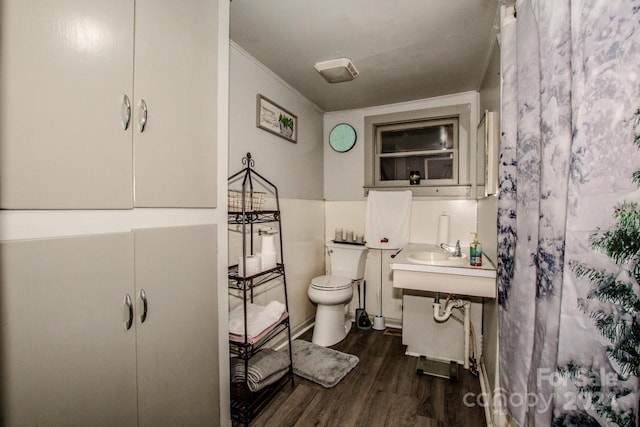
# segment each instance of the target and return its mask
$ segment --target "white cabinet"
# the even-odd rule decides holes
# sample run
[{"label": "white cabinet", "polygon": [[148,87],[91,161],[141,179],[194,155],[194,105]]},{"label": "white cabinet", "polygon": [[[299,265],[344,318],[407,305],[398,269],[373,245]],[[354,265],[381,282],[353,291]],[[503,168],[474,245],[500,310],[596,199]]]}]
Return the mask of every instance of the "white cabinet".
[{"label": "white cabinet", "polygon": [[0,207],[10,209],[33,208],[94,208],[103,207],[122,208],[131,207],[133,202],[131,132],[124,132],[120,119],[121,101],[126,93],[131,96],[133,85],[133,2],[126,0],[103,1],[93,0],[43,1],[39,0],[3,0],[0,27],[0,91],[2,98],[0,112]]},{"label": "white cabinet", "polygon": [[131,426],[137,424],[135,328],[125,329],[128,313],[125,296],[133,297],[133,236],[130,232],[107,235],[5,242],[0,245],[0,262],[2,266],[0,310],[2,317],[2,365],[3,391],[0,412],[4,413],[3,426],[58,425]]},{"label": "white cabinet", "polygon": [[[216,296],[216,230],[214,225],[137,230],[126,233],[4,242],[0,244],[1,264],[2,366],[3,390],[0,403],[3,425],[90,425],[94,426],[177,425],[215,425],[219,419]],[[141,296],[142,289],[146,298],[146,317],[143,322],[145,304]]]},{"label": "white cabinet", "polygon": [[[217,79],[217,0],[168,1],[133,0],[4,0],[0,28],[0,92],[3,98],[0,110],[0,209],[111,209],[140,207],[215,207],[215,182]],[[146,113],[146,128],[141,133],[141,125]],[[143,100],[146,104],[146,112],[140,107]]]},{"label": "white cabinet", "polygon": [[[193,426],[217,425],[219,418],[218,376],[217,305],[216,265],[217,241],[215,225],[135,230],[135,282],[138,299],[137,316],[138,398],[140,426],[178,425]],[[139,296],[144,289],[148,303],[146,320],[141,324],[143,309]]]},{"label": "white cabinet", "polygon": [[[216,200],[216,165],[217,41],[217,1],[205,0],[136,0],[135,55],[135,117],[133,130],[135,141],[135,205],[143,207],[214,207]],[[148,117],[144,132],[139,132],[143,111],[140,107],[141,100],[146,103]]]}]

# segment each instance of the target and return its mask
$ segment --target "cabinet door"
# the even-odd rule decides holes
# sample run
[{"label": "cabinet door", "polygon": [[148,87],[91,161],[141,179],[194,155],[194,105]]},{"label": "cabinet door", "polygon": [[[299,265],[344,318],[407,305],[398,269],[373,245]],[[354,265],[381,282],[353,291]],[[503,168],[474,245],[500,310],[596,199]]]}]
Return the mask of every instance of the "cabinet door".
[{"label": "cabinet door", "polygon": [[131,133],[122,128],[123,95],[132,96],[133,80],[133,3],[129,0],[3,0],[0,18],[0,91],[2,98],[0,113],[0,209],[23,209],[130,208],[133,204],[133,187]]},{"label": "cabinet door", "polygon": [[[176,425],[217,425],[219,421],[217,319],[217,298],[216,265],[217,250],[216,229],[214,225],[163,228],[134,230],[135,240],[137,310],[139,421],[141,426]],[[140,316],[145,312],[140,295],[143,290],[147,301],[147,316],[143,323]]]},{"label": "cabinet door", "polygon": [[[135,108],[136,116],[134,132],[135,167],[135,205],[141,207],[215,207],[216,198],[217,72],[217,34],[218,28],[217,1],[207,0],[137,0],[135,34]],[[140,124],[146,114],[146,124],[144,131],[140,132]],[[143,100],[146,105],[145,113],[140,105]]]},{"label": "cabinet door", "polygon": [[133,233],[117,233],[107,235],[4,242],[0,244],[1,285],[0,314],[2,318],[0,334],[2,338],[0,365],[3,391],[0,395],[0,424],[8,426],[60,425],[73,426],[131,426],[137,423],[136,387],[135,326],[126,331],[125,324],[129,314],[125,302],[125,294],[133,295]]}]

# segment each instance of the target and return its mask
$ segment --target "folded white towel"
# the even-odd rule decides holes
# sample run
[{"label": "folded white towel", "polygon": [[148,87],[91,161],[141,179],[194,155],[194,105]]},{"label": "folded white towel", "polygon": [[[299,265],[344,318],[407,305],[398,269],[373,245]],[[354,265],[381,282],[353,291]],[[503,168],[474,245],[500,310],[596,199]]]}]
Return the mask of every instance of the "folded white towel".
[{"label": "folded white towel", "polygon": [[[263,306],[251,303],[247,303],[247,335],[249,339],[259,335],[260,333],[279,320],[285,310],[285,305],[277,301],[271,301],[267,306]],[[244,315],[243,306],[241,305],[229,312],[229,331],[231,334],[244,336],[245,331],[244,324]]]},{"label": "folded white towel", "polygon": [[274,300],[270,302],[263,308],[265,312],[276,318],[276,320],[280,318],[282,314],[285,310],[285,305],[278,301]]},{"label": "folded white towel", "polygon": [[412,192],[408,190],[406,191],[369,191],[366,206],[365,231],[365,238],[368,247],[382,249],[397,249],[402,248],[409,242],[410,236],[410,232]]}]

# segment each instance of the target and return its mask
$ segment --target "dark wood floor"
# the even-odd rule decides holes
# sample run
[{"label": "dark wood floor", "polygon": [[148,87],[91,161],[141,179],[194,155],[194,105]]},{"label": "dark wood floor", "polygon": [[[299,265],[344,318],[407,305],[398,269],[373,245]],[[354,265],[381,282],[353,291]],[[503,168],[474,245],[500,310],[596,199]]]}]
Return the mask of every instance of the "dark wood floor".
[{"label": "dark wood floor", "polygon": [[[276,427],[295,426],[338,426],[342,427],[361,426],[373,427],[380,426],[435,426],[439,427],[460,426],[486,426],[483,407],[467,407],[463,402],[464,394],[470,392],[476,396],[481,393],[479,379],[460,367],[460,378],[457,383],[449,380],[415,373],[417,358],[404,355],[405,349],[399,336],[384,335],[381,331],[352,329],[347,338],[331,348],[359,356],[360,363],[336,386],[328,389],[300,377],[295,376],[295,387],[287,386],[250,425],[255,427],[270,426]],[[298,339],[311,340],[311,330]]]}]

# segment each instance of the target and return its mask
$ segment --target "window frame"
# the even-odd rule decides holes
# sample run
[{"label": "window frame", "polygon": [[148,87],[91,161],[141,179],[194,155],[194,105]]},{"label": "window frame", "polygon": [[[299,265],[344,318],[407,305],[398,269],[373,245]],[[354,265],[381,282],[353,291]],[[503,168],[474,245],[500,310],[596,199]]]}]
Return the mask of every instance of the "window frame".
[{"label": "window frame", "polygon": [[[375,148],[374,169],[375,173],[374,182],[378,187],[395,187],[405,185],[408,180],[383,180],[381,176],[381,159],[390,158],[404,158],[424,156],[435,156],[441,154],[451,153],[453,157],[453,175],[451,179],[428,179],[427,166],[423,168],[425,173],[421,180],[422,185],[445,185],[458,184],[459,175],[458,170],[459,164],[458,160],[459,154],[459,120],[457,116],[451,117],[410,121],[388,124],[380,124],[375,126],[376,137],[375,140]],[[391,153],[382,153],[382,132],[391,131],[420,128],[424,127],[444,125],[453,124],[453,143],[452,148],[446,149],[416,150],[398,151]]]},{"label": "window frame", "polygon": [[[458,198],[474,198],[471,192],[470,159],[470,126],[471,104],[462,104],[370,116],[365,116],[365,151],[364,184],[365,196],[369,190],[411,190],[415,196]],[[458,119],[456,148],[457,153],[454,157],[457,164],[457,175],[451,180],[439,179],[435,180],[421,179],[420,185],[410,185],[408,180],[381,181],[380,172],[380,151],[381,143],[378,130],[382,128],[405,124],[410,127],[414,127],[421,122],[434,122],[452,119]],[[407,151],[399,157],[407,157],[420,151],[413,152]]]}]

